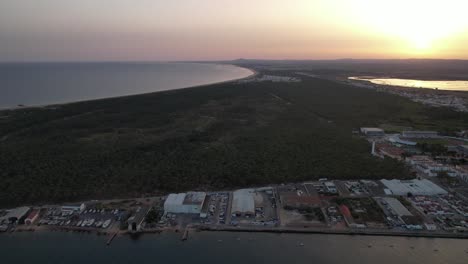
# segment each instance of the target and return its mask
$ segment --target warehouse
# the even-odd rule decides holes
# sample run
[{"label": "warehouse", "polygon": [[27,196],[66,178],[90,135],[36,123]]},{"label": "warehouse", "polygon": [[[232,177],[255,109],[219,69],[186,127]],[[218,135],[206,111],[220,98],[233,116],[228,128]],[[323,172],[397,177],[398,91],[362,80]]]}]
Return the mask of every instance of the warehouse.
[{"label": "warehouse", "polygon": [[240,216],[251,216],[255,215],[255,190],[253,189],[241,189],[233,192],[232,210],[231,210],[233,215]]},{"label": "warehouse", "polygon": [[387,209],[392,213],[400,217],[407,216],[412,216],[411,212],[399,201],[397,199],[390,197],[385,197],[381,199],[383,200],[385,205],[387,205]]},{"label": "warehouse", "polygon": [[86,209],[86,205],[83,203],[80,204],[66,205],[61,206],[61,210],[63,213],[67,213],[82,212]]},{"label": "warehouse", "polygon": [[415,195],[434,195],[447,194],[447,191],[446,191],[437,185],[430,181],[426,179],[420,180],[415,179],[413,180],[408,180],[404,181],[396,180],[381,180],[382,184],[384,184],[386,188],[385,192],[390,194],[397,195],[406,195],[410,194]]},{"label": "warehouse", "polygon": [[385,135],[384,130],[379,128],[364,127],[360,129],[361,133],[367,136],[383,136]]},{"label": "warehouse", "polygon": [[9,211],[7,214],[1,217],[0,218],[0,223],[8,222],[13,223],[17,222],[21,223],[26,217],[30,209],[29,207],[19,207]]},{"label": "warehouse", "polygon": [[196,214],[200,214],[202,208],[206,197],[206,192],[187,192],[189,193],[170,194],[167,198],[164,204],[164,208],[165,212],[170,213],[179,213]]}]

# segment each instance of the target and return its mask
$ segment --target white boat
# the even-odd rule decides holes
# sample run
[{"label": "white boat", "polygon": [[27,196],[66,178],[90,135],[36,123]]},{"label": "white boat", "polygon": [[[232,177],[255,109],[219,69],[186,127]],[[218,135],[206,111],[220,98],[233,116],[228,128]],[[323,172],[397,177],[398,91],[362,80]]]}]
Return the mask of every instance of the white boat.
[{"label": "white boat", "polygon": [[102,221],[98,221],[95,225],[97,228],[101,227],[103,223]]},{"label": "white boat", "polygon": [[108,228],[111,222],[111,219],[106,220],[102,225],[102,228],[106,229],[107,228]]},{"label": "white boat", "polygon": [[93,219],[92,219],[88,221],[87,226],[92,226],[94,224],[95,220]]},{"label": "white boat", "polygon": [[81,220],[75,225],[77,226],[81,226],[81,225],[83,221]]}]

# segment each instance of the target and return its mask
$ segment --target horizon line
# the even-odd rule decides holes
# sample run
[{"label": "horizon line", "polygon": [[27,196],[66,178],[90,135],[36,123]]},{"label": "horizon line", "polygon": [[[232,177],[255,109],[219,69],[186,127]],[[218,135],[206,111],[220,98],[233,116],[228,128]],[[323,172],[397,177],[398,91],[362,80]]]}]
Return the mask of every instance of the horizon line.
[{"label": "horizon line", "polygon": [[239,58],[235,59],[206,60],[34,60],[26,61],[28,60],[2,61],[0,59],[0,64],[7,64],[50,63],[202,63],[225,62],[250,61],[269,61],[273,62],[290,61],[302,62],[313,61],[399,61],[412,60],[427,61],[431,60],[436,61],[468,61],[468,58],[464,59],[440,58],[347,58],[325,59],[290,59],[286,58],[282,59],[273,59],[251,58]]}]

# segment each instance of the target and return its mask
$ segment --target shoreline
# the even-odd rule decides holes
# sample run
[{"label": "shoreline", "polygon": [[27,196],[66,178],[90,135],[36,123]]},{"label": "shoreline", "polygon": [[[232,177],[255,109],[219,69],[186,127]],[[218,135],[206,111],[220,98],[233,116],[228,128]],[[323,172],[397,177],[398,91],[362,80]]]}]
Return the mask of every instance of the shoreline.
[{"label": "shoreline", "polygon": [[254,228],[254,229],[246,227],[211,227],[205,226],[199,228],[198,231],[215,232],[234,232],[257,233],[301,234],[311,234],[339,235],[356,236],[356,235],[363,236],[379,236],[402,237],[436,238],[459,239],[468,239],[468,234],[460,233],[444,233],[436,232],[432,233],[426,232],[409,232],[395,231],[373,230],[366,230],[364,229],[360,230],[356,229],[342,230],[336,230],[321,228],[290,228],[286,227],[266,228]]},{"label": "shoreline", "polygon": [[220,226],[206,226],[200,225],[198,226],[171,228],[155,228],[133,233],[126,230],[101,230],[90,228],[70,227],[34,227],[18,229],[12,232],[7,232],[4,234],[27,233],[59,232],[74,233],[82,233],[93,234],[97,236],[121,237],[128,236],[132,236],[136,237],[144,235],[155,234],[159,234],[167,232],[180,235],[182,241],[189,240],[193,233],[204,232],[248,233],[292,234],[317,235],[329,235],[352,236],[397,237],[422,238],[455,239],[459,239],[463,240],[468,239],[468,233],[443,233],[439,232],[395,231],[355,229],[341,230],[321,228],[303,228],[281,227],[242,227]]},{"label": "shoreline", "polygon": [[51,108],[56,108],[72,104],[90,102],[102,100],[116,99],[134,96],[139,96],[157,93],[163,92],[176,91],[184,89],[188,89],[221,84],[233,82],[247,79],[252,78],[258,75],[259,73],[253,69],[246,67],[233,64],[225,63],[198,63],[195,62],[186,64],[208,64],[228,66],[232,66],[250,71],[249,75],[244,77],[216,82],[210,83],[191,86],[176,88],[172,89],[149,92],[134,94],[106,97],[93,99],[89,99],[74,101],[59,103],[44,104],[34,105],[30,105],[18,106],[22,104],[16,106],[10,107],[0,107],[0,112],[12,111],[28,109]]}]

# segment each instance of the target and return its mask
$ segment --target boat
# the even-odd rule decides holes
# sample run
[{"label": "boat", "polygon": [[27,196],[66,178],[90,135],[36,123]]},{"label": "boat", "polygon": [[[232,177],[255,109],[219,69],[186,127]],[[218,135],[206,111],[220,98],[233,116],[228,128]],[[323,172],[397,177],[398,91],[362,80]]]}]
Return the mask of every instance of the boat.
[{"label": "boat", "polygon": [[111,223],[111,219],[106,220],[102,225],[102,228],[107,229],[105,228],[109,227],[110,223]]},{"label": "boat", "polygon": [[97,221],[99,222],[96,222],[95,226],[98,228],[102,226],[103,222],[101,221]]},{"label": "boat", "polygon": [[75,225],[77,226],[81,226],[81,225],[83,221],[81,220]]},{"label": "boat", "polygon": [[92,226],[94,224],[95,220],[93,219],[92,219],[88,221],[87,226]]}]

